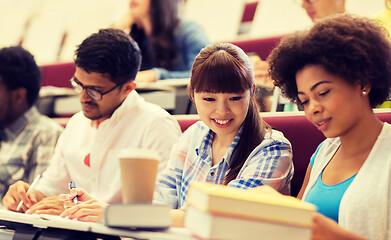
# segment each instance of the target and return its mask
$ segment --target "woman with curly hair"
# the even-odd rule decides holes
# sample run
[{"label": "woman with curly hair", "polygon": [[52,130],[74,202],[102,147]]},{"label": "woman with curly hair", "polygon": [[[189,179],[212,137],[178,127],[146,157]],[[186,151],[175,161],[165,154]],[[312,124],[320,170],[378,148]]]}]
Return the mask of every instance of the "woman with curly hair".
[{"label": "woman with curly hair", "polygon": [[318,22],[307,32],[301,32],[282,40],[279,46],[269,55],[270,74],[275,83],[289,99],[303,106],[306,118],[316,126],[327,138],[318,148],[311,158],[303,185],[298,197],[317,206],[319,214],[314,217],[313,239],[391,239],[391,202],[390,198],[391,182],[391,153],[389,149],[391,145],[391,125],[380,121],[376,116],[372,109],[385,101],[390,94],[391,72],[391,46],[383,28],[374,20],[346,15],[341,15],[323,19]]}]

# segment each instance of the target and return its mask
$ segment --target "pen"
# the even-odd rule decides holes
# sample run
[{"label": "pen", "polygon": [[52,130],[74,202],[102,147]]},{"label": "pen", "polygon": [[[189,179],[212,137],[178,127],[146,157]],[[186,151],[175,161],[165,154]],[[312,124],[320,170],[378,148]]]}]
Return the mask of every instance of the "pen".
[{"label": "pen", "polygon": [[[39,173],[33,181],[26,193],[26,196],[29,196],[30,193],[38,182],[41,176]],[[23,200],[21,200],[18,205],[16,209],[16,211],[19,211],[21,207],[23,204]]]},{"label": "pen", "polygon": [[[70,190],[76,188],[76,186],[74,182],[72,180],[69,184],[69,188]],[[77,194],[73,199],[74,204],[77,204],[78,201],[77,196]]]}]

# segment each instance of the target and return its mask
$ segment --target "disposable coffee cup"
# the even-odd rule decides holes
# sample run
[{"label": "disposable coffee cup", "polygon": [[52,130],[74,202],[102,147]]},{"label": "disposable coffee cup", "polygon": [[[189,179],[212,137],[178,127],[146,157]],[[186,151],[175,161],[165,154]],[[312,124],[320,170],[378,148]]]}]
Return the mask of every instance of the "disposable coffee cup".
[{"label": "disposable coffee cup", "polygon": [[158,168],[160,160],[159,154],[155,150],[141,149],[124,149],[119,155],[119,161],[121,173],[122,193],[123,203],[152,203],[153,196],[155,185]]}]

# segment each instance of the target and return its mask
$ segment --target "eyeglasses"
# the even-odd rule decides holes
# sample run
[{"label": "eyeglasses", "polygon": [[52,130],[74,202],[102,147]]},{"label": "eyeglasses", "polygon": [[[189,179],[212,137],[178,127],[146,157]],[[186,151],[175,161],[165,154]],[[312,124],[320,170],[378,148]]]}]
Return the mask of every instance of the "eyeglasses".
[{"label": "eyeglasses", "polygon": [[115,89],[123,85],[126,82],[121,83],[117,85],[111,89],[105,92],[102,92],[91,87],[87,87],[83,86],[83,84],[75,80],[74,76],[72,79],[71,77],[70,83],[73,88],[78,94],[82,93],[84,89],[85,90],[89,96],[93,99],[97,101],[100,101],[105,94],[109,93]]},{"label": "eyeglasses", "polygon": [[318,1],[316,0],[292,0],[298,5],[300,5],[304,2],[309,3],[307,4],[312,4]]}]

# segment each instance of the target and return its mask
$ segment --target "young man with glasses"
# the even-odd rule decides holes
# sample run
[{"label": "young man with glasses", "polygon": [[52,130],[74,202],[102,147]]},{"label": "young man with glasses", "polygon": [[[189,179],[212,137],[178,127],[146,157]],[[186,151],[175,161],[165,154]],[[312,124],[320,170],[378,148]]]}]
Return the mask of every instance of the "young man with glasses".
[{"label": "young man with glasses", "polygon": [[159,170],[163,169],[166,165],[171,148],[178,139],[180,132],[179,125],[175,119],[159,106],[144,101],[135,90],[136,86],[134,80],[140,67],[141,58],[140,51],[136,43],[126,34],[122,30],[108,29],[103,29],[84,40],[77,48],[75,61],[76,71],[70,82],[79,95],[82,106],[82,111],[74,115],[68,122],[65,130],[58,143],[51,163],[34,189],[27,198],[26,194],[29,184],[20,181],[11,186],[3,201],[4,206],[11,210],[16,210],[18,203],[23,199],[23,204],[20,211],[30,213],[60,214],[63,210],[63,199],[57,195],[69,192],[68,185],[71,180],[80,188],[84,189],[96,198],[105,203],[122,203],[120,174],[118,154],[122,148],[144,148],[156,150],[161,158]]}]

